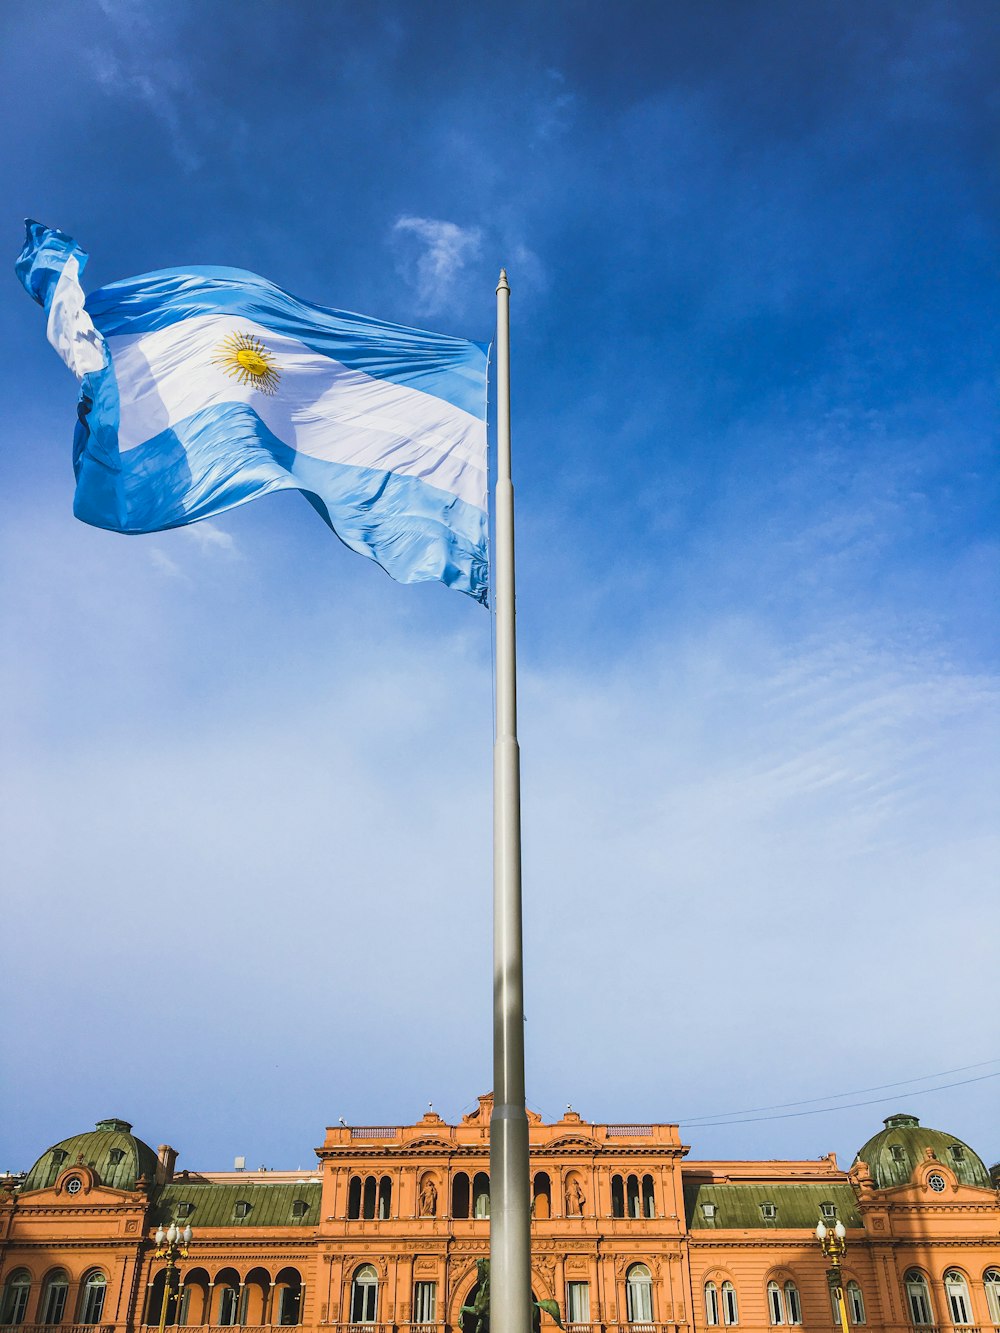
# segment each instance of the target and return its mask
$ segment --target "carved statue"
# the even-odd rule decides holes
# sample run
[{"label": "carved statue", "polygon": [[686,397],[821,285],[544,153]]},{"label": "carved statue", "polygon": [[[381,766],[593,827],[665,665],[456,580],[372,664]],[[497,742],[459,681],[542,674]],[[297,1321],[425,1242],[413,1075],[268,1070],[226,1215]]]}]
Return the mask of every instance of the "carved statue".
[{"label": "carved statue", "polygon": [[[489,1309],[490,1295],[490,1260],[481,1259],[476,1262],[478,1282],[473,1305],[461,1307],[461,1315],[471,1315],[475,1321],[468,1333],[489,1333],[490,1321]],[[557,1302],[551,1300],[533,1301],[532,1316],[532,1333],[538,1333],[540,1326],[541,1310],[547,1311],[559,1327],[563,1327]]]},{"label": "carved statue", "polygon": [[436,1216],[437,1200],[437,1191],[433,1179],[428,1177],[425,1182],[420,1193],[418,1204],[419,1216]]},{"label": "carved statue", "polygon": [[566,1183],[565,1194],[566,1216],[583,1216],[586,1203],[586,1198],[577,1179],[573,1177]]}]

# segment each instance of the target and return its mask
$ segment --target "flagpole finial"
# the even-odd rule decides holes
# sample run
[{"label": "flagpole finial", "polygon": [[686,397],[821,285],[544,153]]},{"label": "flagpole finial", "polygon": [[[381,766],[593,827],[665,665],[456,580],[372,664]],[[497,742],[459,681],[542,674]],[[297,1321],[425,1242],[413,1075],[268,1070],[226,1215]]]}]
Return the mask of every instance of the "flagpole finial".
[{"label": "flagpole finial", "polygon": [[504,290],[510,290],[505,267],[501,268],[499,280],[497,288],[497,292]]}]

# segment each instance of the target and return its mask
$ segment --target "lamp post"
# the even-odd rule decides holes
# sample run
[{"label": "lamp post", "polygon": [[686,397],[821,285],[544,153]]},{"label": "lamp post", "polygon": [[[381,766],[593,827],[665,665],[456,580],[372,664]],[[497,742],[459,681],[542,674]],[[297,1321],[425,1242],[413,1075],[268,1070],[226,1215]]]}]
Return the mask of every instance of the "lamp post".
[{"label": "lamp post", "polygon": [[190,1225],[180,1227],[172,1220],[167,1230],[159,1226],[155,1235],[156,1249],[154,1257],[165,1262],[165,1278],[159,1318],[159,1333],[163,1333],[166,1322],[168,1303],[172,1295],[173,1275],[178,1266],[177,1260],[188,1256],[188,1248],[193,1234]]},{"label": "lamp post", "polygon": [[830,1263],[826,1273],[829,1288],[838,1312],[842,1333],[850,1333],[841,1269],[841,1261],[846,1251],[846,1230],[839,1218],[833,1228],[827,1228],[821,1218],[816,1227],[816,1235],[824,1255]]}]

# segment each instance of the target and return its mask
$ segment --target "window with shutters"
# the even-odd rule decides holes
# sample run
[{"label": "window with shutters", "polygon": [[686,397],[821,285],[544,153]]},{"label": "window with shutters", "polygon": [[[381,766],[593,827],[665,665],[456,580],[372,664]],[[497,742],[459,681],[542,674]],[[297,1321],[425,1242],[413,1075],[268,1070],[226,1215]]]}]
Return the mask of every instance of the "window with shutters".
[{"label": "window with shutters", "polygon": [[413,1314],[413,1323],[430,1324],[435,1322],[436,1316],[436,1283],[432,1281],[419,1281],[414,1283]]}]

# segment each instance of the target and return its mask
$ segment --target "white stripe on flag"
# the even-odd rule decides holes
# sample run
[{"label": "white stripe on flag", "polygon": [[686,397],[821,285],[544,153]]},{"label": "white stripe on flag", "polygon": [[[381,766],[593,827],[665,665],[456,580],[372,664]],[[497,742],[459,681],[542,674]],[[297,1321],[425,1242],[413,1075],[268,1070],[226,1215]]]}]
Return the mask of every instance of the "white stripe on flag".
[{"label": "white stripe on flag", "polygon": [[[231,402],[249,404],[276,437],[295,450],[318,459],[417,477],[479,508],[486,510],[486,423],[433,395],[354,371],[292,339],[245,318],[209,315],[193,317],[153,332],[108,338],[121,400],[119,447],[122,452],[138,447],[167,428],[208,407]],[[215,362],[224,340],[233,333],[256,336],[271,355],[279,378],[275,395],[269,397],[251,384],[242,385]]]}]

